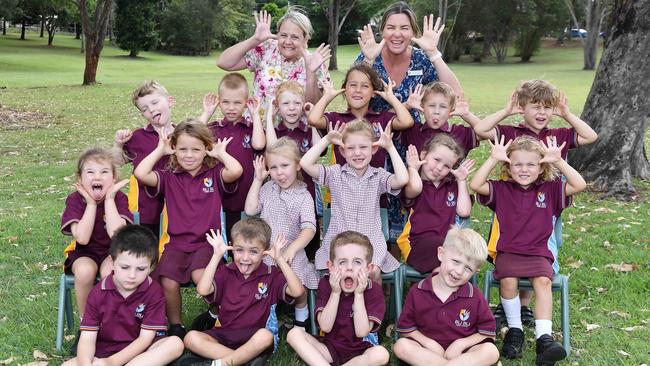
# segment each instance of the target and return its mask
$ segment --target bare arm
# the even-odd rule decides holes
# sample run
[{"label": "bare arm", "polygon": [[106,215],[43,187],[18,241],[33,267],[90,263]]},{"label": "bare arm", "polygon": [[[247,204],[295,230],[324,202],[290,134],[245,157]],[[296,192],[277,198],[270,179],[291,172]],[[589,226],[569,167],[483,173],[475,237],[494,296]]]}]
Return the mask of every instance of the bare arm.
[{"label": "bare arm", "polygon": [[209,93],[204,95],[203,102],[203,108],[202,113],[199,118],[199,121],[207,125],[214,112],[215,112],[219,102],[217,95],[213,93]]},{"label": "bare arm", "polygon": [[248,51],[256,47],[263,42],[269,39],[278,38],[270,32],[271,21],[271,15],[264,10],[259,13],[254,14],[256,25],[255,33],[251,37],[224,50],[217,61],[217,66],[227,71],[234,71],[241,70],[246,68],[245,55]]},{"label": "bare arm", "polygon": [[581,118],[570,112],[567,102],[566,94],[560,93],[558,104],[554,112],[559,116],[566,120],[575,130],[578,136],[578,145],[582,146],[590,144],[596,141],[598,137],[597,133],[584,121]]},{"label": "bare arm", "polygon": [[325,111],[326,107],[330,104],[333,99],[340,94],[345,90],[343,89],[334,90],[331,82],[323,84],[323,88],[324,87],[322,96],[314,106],[310,109],[307,120],[308,119],[309,126],[310,125],[319,129],[323,129],[327,128],[327,122],[324,116]]},{"label": "bare arm", "polygon": [[77,360],[79,366],[91,366],[96,350],[97,331],[81,331],[78,345]]},{"label": "bare arm", "polygon": [[114,354],[108,358],[111,364],[116,365],[125,365],[139,355],[148,349],[151,345],[156,335],[156,331],[152,330],[141,329],[138,337],[134,340],[127,346],[120,351]]},{"label": "bare arm", "polygon": [[504,144],[504,136],[501,136],[500,141],[495,138],[495,144],[490,140],[488,140],[492,150],[490,157],[486,160],[476,173],[470,183],[470,188],[479,194],[484,195],[488,195],[490,192],[490,186],[487,180],[490,173],[499,161],[510,162],[510,161],[506,153],[508,147],[512,141]]},{"label": "bare arm", "polygon": [[511,115],[521,113],[522,111],[519,105],[516,92],[513,92],[509,101],[506,107],[486,117],[474,126],[473,127],[476,134],[482,139],[490,139],[494,137],[496,132],[495,126],[500,122]]},{"label": "bare arm", "polygon": [[555,138],[551,137],[547,137],[547,142],[545,146],[543,146],[544,152],[544,156],[540,161],[540,163],[550,163],[562,173],[566,178],[565,194],[568,196],[578,193],[586,189],[586,183],[583,177],[561,157],[561,149],[567,144],[563,141],[562,145],[558,146]]},{"label": "bare arm", "polygon": [[70,228],[73,237],[76,242],[81,245],[87,245],[91,237],[97,211],[97,204],[92,197],[88,194],[80,183],[75,184],[78,192],[85,198],[86,206],[82,218],[77,222],[72,223]]},{"label": "bare arm", "polygon": [[354,292],[353,309],[353,320],[356,337],[362,338],[368,335],[372,329],[373,322],[369,320],[365,303],[364,293],[369,284],[368,271],[363,268],[358,274],[358,282]]},{"label": "bare arm", "polygon": [[420,167],[425,163],[419,159],[418,153],[416,147],[413,145],[409,145],[406,156],[406,159],[408,167],[409,180],[404,189],[404,193],[407,199],[412,199],[418,196],[421,192],[423,188],[423,183],[421,178],[419,172]]},{"label": "bare arm", "polygon": [[338,123],[328,132],[328,134],[321,139],[310,148],[300,160],[300,164],[303,170],[310,176],[314,178],[318,178],[320,164],[316,164],[318,159],[331,143],[335,145],[342,145],[342,134],[345,129],[345,125]]},{"label": "bare arm", "polygon": [[373,143],[373,145],[383,147],[388,153],[391,159],[395,173],[390,180],[391,190],[399,189],[403,187],[408,183],[409,177],[408,171],[394,145],[392,139],[391,125],[390,121],[385,130],[382,131],[379,140]]},{"label": "bare arm", "polygon": [[232,250],[233,248],[225,244],[218,229],[216,233],[211,229],[210,233],[206,233],[206,238],[213,249],[213,254],[201,277],[196,285],[197,293],[202,296],[206,296],[216,291],[213,285],[213,280],[217,269],[222,257],[227,250]]},{"label": "bare arm", "polygon": [[331,291],[328,301],[322,311],[319,313],[317,318],[319,326],[324,333],[330,333],[333,327],[336,319],[341,292],[340,284],[341,276],[341,271],[336,268],[331,268],[329,280]]},{"label": "bare arm", "polygon": [[282,272],[287,282],[286,294],[294,298],[298,298],[304,294],[304,287],[288,263],[280,254],[283,247],[287,245],[287,242],[283,235],[279,235],[271,246],[271,248],[263,253],[269,255],[275,262]]},{"label": "bare arm", "polygon": [[233,183],[242,175],[243,169],[240,163],[236,159],[226,152],[226,148],[228,144],[232,139],[233,138],[219,139],[214,145],[212,150],[208,152],[208,155],[221,161],[224,166],[221,172],[221,178],[224,183]]},{"label": "bare arm", "polygon": [[274,144],[278,140],[277,135],[275,130],[274,119],[274,113],[273,100],[268,105],[266,112],[266,127],[265,131],[266,143],[269,146]]},{"label": "bare arm", "polygon": [[163,156],[172,154],[174,152],[169,145],[169,139],[165,136],[161,136],[158,145],[136,168],[134,172],[135,177],[142,183],[147,186],[154,187],[158,186],[158,175],[153,172],[153,167]]},{"label": "bare arm", "polygon": [[467,178],[471,173],[475,163],[474,160],[469,159],[464,161],[457,169],[450,171],[456,179],[458,187],[458,196],[456,210],[456,214],[460,217],[465,218],[470,216],[472,207],[472,204],[467,185]]},{"label": "bare arm", "polygon": [[247,103],[249,112],[251,116],[253,129],[252,136],[251,145],[253,149],[260,151],[264,150],[266,144],[265,135],[264,129],[261,121],[260,112],[260,102],[256,97],[251,97]]},{"label": "bare arm", "polygon": [[259,197],[261,188],[265,180],[269,173],[266,169],[264,157],[262,156],[257,156],[253,163],[254,167],[254,179],[252,183],[246,198],[245,205],[245,211],[246,215],[251,216],[256,215],[260,213],[260,197]]}]

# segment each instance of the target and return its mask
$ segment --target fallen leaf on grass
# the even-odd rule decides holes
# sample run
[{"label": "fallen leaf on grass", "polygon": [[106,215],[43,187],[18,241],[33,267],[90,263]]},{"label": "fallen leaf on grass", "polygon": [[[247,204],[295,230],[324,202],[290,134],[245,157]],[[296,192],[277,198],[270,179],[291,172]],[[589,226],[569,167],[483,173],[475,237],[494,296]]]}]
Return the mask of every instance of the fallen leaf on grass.
[{"label": "fallen leaf on grass", "polygon": [[629,318],[630,316],[630,314],[623,312],[617,311],[615,310],[610,312],[610,315],[614,315],[618,316],[622,318]]},{"label": "fallen leaf on grass", "polygon": [[69,335],[64,336],[65,341],[71,341],[77,336],[73,334]]},{"label": "fallen leaf on grass", "polygon": [[609,241],[604,241],[603,243],[603,247],[606,248],[611,248],[612,246]]},{"label": "fallen leaf on grass", "polygon": [[8,239],[10,243],[14,243],[17,242],[18,238],[17,236],[12,236],[8,238]]},{"label": "fallen leaf on grass", "polygon": [[594,212],[601,212],[612,213],[616,213],[616,211],[605,207],[602,207],[595,209]]},{"label": "fallen leaf on grass", "polygon": [[624,356],[630,356],[630,354],[622,350],[618,350],[618,353]]},{"label": "fallen leaf on grass", "polygon": [[619,329],[629,332],[630,332],[641,329],[644,329],[645,327],[636,325],[638,326],[634,326],[622,328]]},{"label": "fallen leaf on grass", "polygon": [[591,324],[587,323],[584,321],[580,322],[585,326],[587,331],[589,332],[594,331],[592,330],[602,327],[598,324]]},{"label": "fallen leaf on grass", "polygon": [[33,353],[33,358],[37,359],[38,360],[47,360],[48,358],[46,354],[39,350],[34,350]]},{"label": "fallen leaf on grass", "polygon": [[605,288],[600,287],[596,288],[596,289],[598,293],[603,293],[607,291],[609,289]]},{"label": "fallen leaf on grass", "polygon": [[609,264],[604,267],[606,268],[621,272],[631,272],[631,271],[639,269],[639,265],[638,264],[630,263],[623,263],[619,264]]},{"label": "fallen leaf on grass", "polygon": [[566,266],[576,269],[580,268],[584,263],[582,260],[576,260],[576,259],[572,257],[568,257],[566,260]]},{"label": "fallen leaf on grass", "polygon": [[15,359],[14,357],[10,357],[8,358],[0,361],[0,364],[5,365],[12,363]]}]

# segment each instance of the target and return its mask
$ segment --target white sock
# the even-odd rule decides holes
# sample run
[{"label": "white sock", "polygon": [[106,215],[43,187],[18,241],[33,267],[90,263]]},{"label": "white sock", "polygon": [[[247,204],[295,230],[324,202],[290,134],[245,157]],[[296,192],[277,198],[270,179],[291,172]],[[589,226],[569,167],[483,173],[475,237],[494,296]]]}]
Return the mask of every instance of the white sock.
[{"label": "white sock", "polygon": [[517,296],[511,299],[506,299],[501,296],[501,302],[503,306],[509,328],[517,328],[523,330],[521,319],[521,304],[519,296]]},{"label": "white sock", "polygon": [[300,321],[303,322],[307,320],[309,315],[308,307],[306,306],[305,306],[302,308],[295,307],[295,317],[296,321]]},{"label": "white sock", "polygon": [[539,320],[535,320],[535,331],[536,339],[540,338],[542,335],[547,334],[552,336],[552,321],[550,320],[545,320],[541,319]]},{"label": "white sock", "polygon": [[211,366],[221,366],[221,360],[219,359],[215,359],[217,360],[213,360],[211,364]]},{"label": "white sock", "polygon": [[218,319],[218,314],[216,314],[212,313],[210,310],[208,311],[210,315],[213,319]]}]

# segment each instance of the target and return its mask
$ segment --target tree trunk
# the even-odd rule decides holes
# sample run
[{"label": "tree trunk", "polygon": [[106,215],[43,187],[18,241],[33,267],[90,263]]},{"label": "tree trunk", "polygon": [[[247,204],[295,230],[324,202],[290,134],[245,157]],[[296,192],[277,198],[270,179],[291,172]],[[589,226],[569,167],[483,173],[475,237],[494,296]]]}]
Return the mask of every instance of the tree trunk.
[{"label": "tree trunk", "polygon": [[644,146],[644,135],[650,120],[650,90],[647,86],[647,75],[650,75],[650,65],[647,61],[650,52],[650,0],[617,0],[612,11],[612,27],[609,40],[601,59],[595,79],[581,117],[590,124],[600,136],[594,144],[574,150],[570,154],[571,162],[593,186],[597,190],[606,192],[604,196],[625,199],[633,198],[635,190],[632,184],[632,178],[650,179],[650,166]]},{"label": "tree trunk", "polygon": [[81,40],[82,28],[79,24],[75,23],[75,39]]},{"label": "tree trunk", "polygon": [[44,36],[45,20],[45,16],[43,15],[41,15],[40,33],[40,38],[43,38]]},{"label": "tree trunk", "polygon": [[593,70],[596,65],[596,58],[598,47],[598,39],[600,31],[601,15],[602,15],[601,4],[601,0],[585,0],[585,12],[587,36],[584,42],[584,65],[583,69],[588,70]]},{"label": "tree trunk", "polygon": [[6,20],[7,19],[3,18],[2,23],[2,34],[5,35],[6,35]]},{"label": "tree trunk", "polygon": [[112,7],[112,0],[97,0],[91,23],[91,18],[88,12],[88,4],[87,0],[79,0],[78,5],[81,18],[84,36],[86,58],[86,63],[84,73],[83,85],[91,85],[96,83],[96,75],[100,54],[103,49],[104,41],[106,35],[108,18]]},{"label": "tree trunk", "polygon": [[331,57],[329,61],[329,70],[338,70],[337,61],[338,32],[339,26],[340,0],[330,0],[327,13],[329,29],[328,30],[328,42],[330,46],[331,53]]},{"label": "tree trunk", "polygon": [[23,17],[22,22],[21,34],[20,38],[21,40],[25,40],[26,21]]}]

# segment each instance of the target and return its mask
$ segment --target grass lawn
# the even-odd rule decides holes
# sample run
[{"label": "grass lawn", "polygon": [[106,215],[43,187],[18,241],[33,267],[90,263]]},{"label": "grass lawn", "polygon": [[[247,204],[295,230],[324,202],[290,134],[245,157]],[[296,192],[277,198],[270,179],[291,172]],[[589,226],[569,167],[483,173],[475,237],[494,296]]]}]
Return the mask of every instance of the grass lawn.
[{"label": "grass lawn", "polygon": [[[74,168],[78,154],[92,144],[111,144],[116,129],[141,127],[143,120],[130,102],[130,92],[145,79],[154,79],[166,86],[177,101],[173,111],[175,121],[200,114],[202,94],[214,90],[224,72],[215,67],[216,54],[206,57],[182,57],[147,51],[137,59],[127,58],[127,52],[107,46],[102,53],[97,78],[100,84],[92,87],[81,87],[84,63],[77,40],[58,34],[51,49],[36,33],[29,33],[27,40],[21,42],[16,34],[0,36],[0,181],[0,351],[0,364],[24,364],[35,360],[34,350],[44,353],[51,364],[59,364],[65,355],[54,351],[58,281],[62,268],[62,251],[69,239],[60,234],[60,220],[65,198],[73,190]],[[648,348],[650,307],[647,296],[650,290],[648,223],[650,182],[636,182],[640,192],[636,201],[625,203],[599,199],[598,194],[584,193],[575,197],[574,206],[563,214],[565,243],[561,253],[561,272],[571,277],[571,340],[573,351],[567,363],[578,365],[640,365],[650,360]],[[595,72],[582,71],[582,49],[578,47],[555,48],[547,47],[528,64],[518,63],[516,58],[509,58],[505,65],[488,62],[477,64],[463,62],[451,65],[463,85],[473,111],[482,117],[502,107],[519,81],[535,78],[546,78],[566,92],[572,110],[577,114],[585,103]],[[476,205],[473,212],[473,226],[487,237],[490,216],[487,208]],[[185,294],[184,319],[186,324],[204,307],[189,289]],[[534,362],[534,333],[526,331],[527,349],[522,361],[502,361],[503,365],[529,365]],[[284,344],[271,362],[278,365],[298,365],[295,355]],[[358,52],[356,46],[339,47],[339,63],[343,68],[351,63]],[[486,158],[487,150],[485,144],[470,155],[481,162]],[[554,330],[560,330],[559,302],[554,313]],[[30,112],[30,119],[16,118],[13,111]],[[338,85],[343,76],[340,71],[332,74]]]}]

